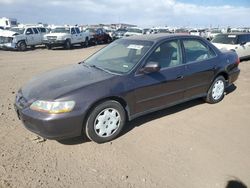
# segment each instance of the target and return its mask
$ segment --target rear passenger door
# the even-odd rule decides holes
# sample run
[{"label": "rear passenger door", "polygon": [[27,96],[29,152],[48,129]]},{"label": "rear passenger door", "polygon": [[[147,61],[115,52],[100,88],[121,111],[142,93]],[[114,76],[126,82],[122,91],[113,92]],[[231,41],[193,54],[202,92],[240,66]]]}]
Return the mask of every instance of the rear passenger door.
[{"label": "rear passenger door", "polygon": [[33,38],[34,36],[34,45],[37,45],[42,43],[42,38],[41,34],[37,28],[33,28],[34,33]]},{"label": "rear passenger door", "polygon": [[208,46],[204,41],[197,39],[183,39],[182,42],[184,50],[185,61],[186,65],[184,73],[185,88],[184,98],[187,99],[193,98],[204,95],[206,94],[209,87],[214,76],[216,65],[216,60],[215,60],[217,56],[213,49]]}]

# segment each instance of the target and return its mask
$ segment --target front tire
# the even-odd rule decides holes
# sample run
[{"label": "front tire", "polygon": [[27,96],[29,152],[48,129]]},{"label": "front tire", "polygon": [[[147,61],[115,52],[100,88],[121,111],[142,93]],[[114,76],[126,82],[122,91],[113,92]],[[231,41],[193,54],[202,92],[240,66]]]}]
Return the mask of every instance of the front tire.
[{"label": "front tire", "polygon": [[71,49],[71,44],[70,40],[66,40],[64,46],[64,48],[68,50]]},{"label": "front tire", "polygon": [[46,47],[49,51],[52,47],[52,46],[48,44],[46,44]]},{"label": "front tire", "polygon": [[27,46],[25,42],[26,41],[22,41],[18,43],[18,50],[21,51],[26,51],[27,50]]},{"label": "front tire", "polygon": [[125,123],[126,119],[125,111],[121,104],[119,102],[112,100],[108,101],[106,101],[94,107],[92,111],[90,113],[87,119],[85,128],[85,132],[88,138],[93,141],[97,143],[102,143],[110,141],[117,137],[121,131]]},{"label": "front tire", "polygon": [[210,87],[209,91],[208,91],[206,99],[205,99],[207,103],[214,104],[220,102],[222,99],[223,101],[225,91],[226,83],[225,78],[222,76],[218,76],[214,81]]}]

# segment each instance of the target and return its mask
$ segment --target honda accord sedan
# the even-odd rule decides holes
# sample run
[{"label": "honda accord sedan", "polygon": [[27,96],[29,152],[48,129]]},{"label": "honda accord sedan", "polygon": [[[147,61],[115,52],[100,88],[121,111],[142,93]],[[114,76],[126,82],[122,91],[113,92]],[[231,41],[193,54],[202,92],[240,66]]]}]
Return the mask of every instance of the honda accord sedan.
[{"label": "honda accord sedan", "polygon": [[156,34],[149,35],[134,36],[117,40],[102,49],[84,61],[74,65],[48,72],[34,78],[18,91],[15,101],[15,108],[18,116],[27,129],[45,138],[58,140],[85,135],[94,142],[101,143],[109,141],[117,137],[127,122],[137,117],[187,101],[197,98],[203,98],[209,103],[219,103],[223,98],[226,87],[236,81],[240,72],[238,67],[239,59],[236,53],[232,51],[222,52],[206,40],[198,36],[182,35]]}]

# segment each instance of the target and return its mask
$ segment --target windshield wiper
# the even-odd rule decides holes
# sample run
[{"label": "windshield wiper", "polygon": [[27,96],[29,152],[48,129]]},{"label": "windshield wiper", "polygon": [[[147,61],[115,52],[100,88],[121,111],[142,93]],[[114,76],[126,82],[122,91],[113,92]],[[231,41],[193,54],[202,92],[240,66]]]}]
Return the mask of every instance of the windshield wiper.
[{"label": "windshield wiper", "polygon": [[106,72],[108,71],[98,66],[94,65],[89,65],[87,66],[92,67]]}]

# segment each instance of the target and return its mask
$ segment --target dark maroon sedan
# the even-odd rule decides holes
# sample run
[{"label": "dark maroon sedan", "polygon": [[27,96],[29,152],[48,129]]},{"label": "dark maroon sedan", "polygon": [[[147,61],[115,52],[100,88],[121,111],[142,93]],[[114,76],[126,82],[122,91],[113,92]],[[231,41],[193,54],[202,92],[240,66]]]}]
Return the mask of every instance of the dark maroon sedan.
[{"label": "dark maroon sedan", "polygon": [[16,97],[15,106],[18,115],[26,127],[28,129],[43,137],[57,140],[86,134],[88,138],[98,143],[106,142],[115,138],[121,131],[127,120],[131,120],[139,116],[193,99],[203,97],[208,103],[216,103],[222,100],[224,96],[225,88],[232,84],[238,77],[240,71],[238,68],[239,60],[235,52],[221,52],[208,41],[196,36],[181,35],[156,34],[152,35],[135,36],[117,40],[90,57],[86,61],[76,65],[53,71],[39,76],[30,81],[24,87],[20,89]]}]

